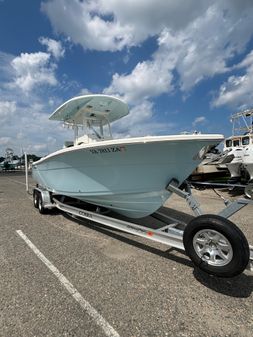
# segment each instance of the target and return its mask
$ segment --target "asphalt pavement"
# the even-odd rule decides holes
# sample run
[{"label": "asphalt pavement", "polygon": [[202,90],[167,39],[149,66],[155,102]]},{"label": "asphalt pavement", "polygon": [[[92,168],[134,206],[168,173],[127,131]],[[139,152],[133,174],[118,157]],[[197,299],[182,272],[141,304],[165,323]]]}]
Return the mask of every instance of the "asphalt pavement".
[{"label": "asphalt pavement", "polygon": [[[184,253],[150,241],[84,221],[75,220],[58,210],[42,216],[33,206],[32,195],[25,192],[25,178],[22,174],[0,173],[0,337],[81,336],[97,337],[103,336],[160,337],[164,336],[191,337],[241,336],[249,337],[253,336],[253,275],[248,271],[234,278],[224,279],[210,276],[194,268],[192,263]],[[243,231],[251,244],[253,243],[253,206],[248,206],[231,218]],[[212,190],[194,191],[208,213],[216,212],[223,207],[222,199]],[[184,202],[177,197],[173,197],[165,204],[173,216],[181,215],[186,218],[191,214]],[[239,197],[226,192],[220,192],[223,196],[232,198]]]}]

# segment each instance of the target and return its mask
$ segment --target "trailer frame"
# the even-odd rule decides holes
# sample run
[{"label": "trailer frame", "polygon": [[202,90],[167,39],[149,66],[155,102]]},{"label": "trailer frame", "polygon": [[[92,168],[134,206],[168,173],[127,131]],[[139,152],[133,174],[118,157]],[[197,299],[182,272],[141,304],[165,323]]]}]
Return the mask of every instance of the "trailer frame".
[{"label": "trailer frame", "polygon": [[[91,211],[87,208],[82,208],[68,204],[65,200],[66,196],[53,195],[53,193],[42,187],[36,186],[33,191],[34,206],[39,209],[40,213],[45,213],[48,209],[56,208],[76,218],[84,219],[112,228],[157,242],[161,243],[180,250],[185,251],[184,238],[184,233],[187,223],[171,217],[161,211],[158,211],[151,215],[154,218],[159,219],[166,223],[166,225],[156,229],[151,228],[134,223],[132,218],[128,221],[119,219],[118,218],[106,215],[101,211],[101,207],[93,205],[96,209]],[[176,180],[172,179],[166,189],[184,199],[197,218],[204,214],[199,203],[192,194],[190,185],[186,183],[185,190],[180,189]],[[227,219],[234,214],[247,205],[253,205],[253,200],[241,198],[231,202],[225,201],[225,208],[217,214],[223,218]],[[247,269],[253,272],[253,246],[249,245],[249,259]]]}]

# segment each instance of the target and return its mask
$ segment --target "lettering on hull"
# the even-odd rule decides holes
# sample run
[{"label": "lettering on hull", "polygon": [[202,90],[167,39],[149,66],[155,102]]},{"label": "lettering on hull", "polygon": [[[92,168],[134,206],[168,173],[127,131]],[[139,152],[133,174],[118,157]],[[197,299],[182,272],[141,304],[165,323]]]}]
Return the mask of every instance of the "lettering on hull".
[{"label": "lettering on hull", "polygon": [[82,216],[89,218],[92,218],[92,214],[88,213],[84,211],[79,211],[79,215]]},{"label": "lettering on hull", "polygon": [[95,154],[113,153],[120,152],[125,152],[126,150],[125,146],[120,146],[118,147],[111,147],[95,149],[90,149],[90,153]]}]

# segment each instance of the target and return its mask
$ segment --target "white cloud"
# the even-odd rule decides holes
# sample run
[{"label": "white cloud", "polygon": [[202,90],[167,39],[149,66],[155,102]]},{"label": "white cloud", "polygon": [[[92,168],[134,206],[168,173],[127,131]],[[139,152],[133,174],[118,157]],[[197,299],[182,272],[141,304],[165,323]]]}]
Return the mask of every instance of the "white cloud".
[{"label": "white cloud", "polygon": [[42,3],[42,11],[46,13],[50,20],[56,32],[62,33],[68,37],[73,43],[80,44],[85,49],[92,49],[104,51],[112,51],[121,50],[124,46],[133,45],[132,36],[134,29],[131,25],[123,25],[117,20],[109,21],[111,20],[105,20],[94,11],[94,3],[86,1],[80,2],[76,0],[70,2],[66,0],[53,1],[55,0]]},{"label": "white cloud", "polygon": [[[187,9],[189,16],[184,23],[180,21],[184,16],[186,12],[178,10],[184,8],[181,2],[174,2],[173,19],[167,20],[163,16],[166,11],[164,7],[156,3],[148,1],[140,1],[126,8],[130,1],[122,3],[115,0],[103,0],[102,8],[114,8],[114,13],[121,22],[128,22],[136,24],[136,28],[145,27],[147,36],[157,34],[158,47],[149,60],[139,62],[132,71],[126,74],[114,73],[111,83],[104,91],[105,93],[120,96],[131,104],[138,105],[142,102],[165,93],[172,93],[179,88],[186,94],[195,86],[204,79],[212,77],[218,74],[226,74],[235,68],[227,65],[228,61],[232,61],[234,56],[244,52],[247,43],[252,35],[252,25],[253,5],[249,0],[239,4],[236,0],[232,2],[225,0],[219,2],[211,1],[205,2],[205,8],[201,7],[198,12],[192,3]],[[240,79],[244,84],[240,89],[238,96],[249,91],[249,81],[252,76]],[[155,18],[159,16],[161,20],[155,22],[162,22],[160,26],[145,21],[147,17]],[[251,53],[238,67],[242,68],[251,63],[252,57]],[[206,122],[202,115],[193,122],[193,127]],[[163,1],[164,6],[168,10],[172,3]],[[141,12],[146,13],[152,9],[152,15],[140,15]],[[138,113],[143,112],[143,121],[146,116],[141,108]],[[135,13],[130,14],[135,11],[139,21],[135,20]],[[133,119],[137,109],[130,115]],[[150,116],[152,117],[152,110]]]},{"label": "white cloud", "polygon": [[10,87],[16,87],[20,89],[25,93],[30,92],[36,86],[44,85],[48,85],[53,86],[57,84],[57,80],[55,76],[55,72],[56,64],[50,62],[50,54],[41,52],[35,53],[21,53],[21,55],[14,58],[11,62],[11,64],[15,72],[15,76],[12,82],[9,83]]},{"label": "white cloud", "polygon": [[[70,2],[66,0],[49,0],[42,3],[42,10],[48,16],[55,31],[64,34],[74,43],[79,44],[85,49],[90,49],[102,51],[116,51],[135,46],[139,45],[149,37],[155,37],[157,41],[157,48],[153,55],[147,60],[142,60],[128,73],[113,73],[110,85],[104,89],[104,93],[111,94],[122,98],[131,104],[139,107],[138,114],[143,110],[140,106],[141,101],[148,102],[154,97],[164,94],[170,94],[180,88],[186,97],[191,89],[205,79],[210,78],[218,74],[230,74],[229,78],[220,89],[220,93],[213,105],[218,106],[244,100],[250,101],[252,97],[250,89],[252,84],[251,55],[237,66],[228,66],[228,62],[232,63],[234,57],[245,51],[245,47],[252,36],[252,27],[253,5],[252,1],[224,0],[219,1],[209,0],[200,2],[179,0],[159,0],[155,1],[151,0],[92,0],[74,1]],[[237,76],[230,73],[239,69],[247,68],[244,75]],[[132,118],[137,113],[133,109]],[[146,107],[148,111],[153,111]]]},{"label": "white cloud", "polygon": [[6,81],[11,77],[14,75],[14,71],[12,67],[11,66],[11,62],[14,58],[14,56],[10,54],[5,53],[0,51],[0,68],[1,78],[1,82],[5,82]]},{"label": "white cloud", "polygon": [[244,60],[234,67],[234,69],[244,69],[243,74],[237,75],[231,75],[226,82],[221,85],[219,92],[217,96],[213,101],[213,105],[217,107],[221,106],[226,105],[232,106],[238,108],[246,108],[252,106],[253,98],[253,51],[251,51],[245,58]]},{"label": "white cloud", "polygon": [[44,144],[36,144],[28,147],[29,150],[32,150],[37,152],[41,152],[42,150],[46,150],[47,148],[47,144],[43,143]]},{"label": "white cloud", "polygon": [[[172,90],[171,81],[175,69],[179,75],[181,90],[187,91],[204,79],[228,71],[227,63],[234,55],[243,51],[252,34],[252,27],[253,6],[252,1],[222,0],[218,2],[213,0],[198,2],[191,0],[186,1],[182,0],[159,0],[155,1],[151,0],[101,0],[85,1],[50,0],[42,4],[42,9],[48,16],[55,30],[69,37],[74,43],[79,44],[85,48],[106,51],[114,51],[138,45],[151,36],[157,36],[159,46],[151,61],[141,61],[130,74],[114,74],[111,86],[113,90],[121,92],[131,83],[137,87],[136,75],[144,76],[149,71],[157,72],[155,79],[159,78],[164,84],[156,90],[151,90],[155,95]],[[147,92],[143,89],[144,98]]]},{"label": "white cloud", "polygon": [[143,102],[139,104],[134,106],[130,111],[128,115],[123,119],[118,121],[113,124],[113,126],[116,130],[117,133],[124,134],[130,131],[132,135],[133,129],[134,128],[142,126],[142,123],[147,121],[152,117],[153,111],[153,105],[151,102],[147,101],[143,101]]},{"label": "white cloud", "polygon": [[171,73],[164,69],[165,72],[163,74],[163,64],[158,62],[143,62],[137,64],[131,74],[127,75],[121,75],[117,74],[117,73],[113,75],[112,82],[110,86],[104,90],[105,93],[110,94],[115,94],[123,96],[125,100],[132,104],[149,98],[149,97],[153,97],[169,91],[172,89],[172,77]]},{"label": "white cloud", "polygon": [[1,125],[3,126],[9,120],[10,120],[16,110],[16,102],[10,101],[0,101],[0,115]]},{"label": "white cloud", "polygon": [[174,29],[181,29],[187,26],[189,22],[190,22],[200,15],[206,7],[210,1],[208,0],[204,3],[202,2],[198,3],[194,0],[189,0],[186,2],[183,0],[176,0],[178,1],[170,0],[165,1],[163,0],[155,0],[157,1],[149,0],[127,0],[123,1],[119,0],[100,0],[95,2],[97,3],[96,10],[106,14],[112,14],[123,24],[131,24],[134,26],[135,32],[140,31],[144,32],[143,36],[148,37],[149,35],[153,35],[160,31],[162,27],[170,25]]},{"label": "white cloud", "polygon": [[248,67],[251,67],[253,64],[253,49],[251,52],[247,54],[245,58],[238,64],[233,67],[235,69],[240,69]]},{"label": "white cloud", "polygon": [[159,57],[155,56],[159,63],[160,58],[173,57],[173,65],[180,77],[180,87],[182,91],[188,91],[202,80],[227,71],[226,60],[232,56],[233,52],[232,46],[224,48],[225,44],[231,40],[228,37],[221,33],[224,22],[220,13],[217,8],[209,8],[203,17],[197,19],[184,31],[176,32],[176,33],[166,28],[161,33],[159,39],[159,49],[157,53]]},{"label": "white cloud", "polygon": [[[1,130],[0,155],[4,153],[6,146],[13,148],[15,154],[20,155],[22,149],[25,151],[32,152],[38,155],[46,154],[54,151],[62,146],[64,141],[63,137],[70,137],[72,140],[72,132],[65,130],[63,131],[59,124],[48,120],[49,114],[44,113],[43,111],[46,107],[46,103],[31,103],[30,106],[18,106],[14,114],[13,115]],[[50,108],[48,111],[53,112]]]},{"label": "white cloud", "polygon": [[61,42],[56,40],[44,37],[40,37],[39,40],[39,41],[43,46],[44,44],[47,48],[48,53],[50,53],[57,59],[58,59],[64,56],[65,52],[65,50],[62,46]]},{"label": "white cloud", "polygon": [[210,0],[204,2],[198,3],[194,0],[185,1],[181,0],[176,1],[172,0],[137,0],[96,0],[90,1],[86,0],[82,1],[75,0],[70,2],[66,0],[51,0],[42,3],[42,9],[49,18],[56,32],[62,33],[71,39],[75,43],[80,44],[84,49],[106,50],[115,51],[124,48],[138,45],[150,36],[153,36],[159,33],[163,27],[168,25],[174,29],[181,29],[187,26],[187,24],[203,13]]},{"label": "white cloud", "polygon": [[237,106],[247,107],[252,105],[253,97],[252,86],[253,88],[253,68],[249,69],[245,75],[241,76],[230,76],[227,81],[220,88],[219,94],[217,99],[212,104],[217,107],[224,105]]},{"label": "white cloud", "polygon": [[202,116],[198,116],[200,117],[196,117],[192,124],[193,127],[195,127],[199,124],[205,124],[207,121],[206,117]]},{"label": "white cloud", "polygon": [[82,88],[77,95],[77,96],[86,95],[92,94],[92,93],[89,89],[85,88]]},{"label": "white cloud", "polygon": [[[7,145],[11,144],[11,138],[9,137],[0,137],[0,145],[9,146]],[[2,153],[1,156],[3,155]]]},{"label": "white cloud", "polygon": [[[0,156],[3,155],[7,146],[12,148],[17,155],[21,155],[21,149],[29,151],[29,149],[38,155],[45,154],[58,148],[63,144],[63,136],[62,131],[53,123],[48,120],[49,113],[53,111],[63,100],[53,94],[52,90],[48,91],[48,85],[53,85],[58,83],[54,73],[54,68],[50,60],[50,54],[37,52],[30,54],[26,53],[16,56],[0,52],[0,68],[1,72],[0,91],[0,117],[1,121],[0,134]],[[38,144],[45,144],[45,149],[34,147]],[[47,138],[53,135],[55,138]],[[48,76],[51,72],[52,77]],[[38,88],[39,86],[40,90],[34,90]]]},{"label": "white cloud", "polygon": [[[211,1],[205,3],[205,12],[201,6],[201,15],[198,16],[199,12],[192,6],[193,14],[188,9],[191,20],[187,20],[188,26],[184,29],[183,22],[179,27],[172,22],[166,21],[157,36],[158,48],[152,56],[150,60],[139,62],[131,72],[127,74],[123,74],[115,73],[112,77],[111,85],[103,91],[106,93],[119,95],[131,103],[137,103],[143,99],[148,99],[166,93],[170,93],[179,87],[183,92],[187,92],[204,79],[212,77],[216,75],[230,72],[232,68],[227,66],[227,62],[232,59],[237,54],[243,52],[246,45],[252,35],[251,23],[253,14],[253,4],[247,1],[242,4],[237,3],[235,0],[231,2],[224,0],[219,2]],[[110,0],[109,2],[105,1],[108,5],[115,4],[114,12],[118,14],[119,19],[122,14],[124,20],[129,16],[127,10],[120,14],[119,12],[123,5],[115,0]],[[137,13],[140,13],[140,7],[144,12],[152,8],[151,7],[143,8],[145,2],[141,1],[132,8],[138,8]],[[179,10],[182,6],[181,2],[174,3],[175,7],[175,12],[172,11],[177,19],[180,17]],[[159,7],[155,2],[156,8],[152,7],[153,13],[150,17],[156,17],[156,15],[161,15]],[[152,31],[151,25],[148,35],[157,32],[156,28]],[[175,77],[175,71],[179,75],[179,79]],[[167,6],[172,6],[170,0]],[[148,7],[152,3],[148,1]],[[106,7],[104,3],[102,7]],[[247,62],[251,62],[248,58]]]},{"label": "white cloud", "polygon": [[172,132],[175,127],[175,123],[169,123],[159,122],[151,118],[155,112],[153,111],[154,107],[153,103],[147,100],[144,100],[130,109],[130,114],[123,118],[123,119],[113,123],[114,136],[118,138],[120,137],[143,136],[149,135],[166,134]]}]

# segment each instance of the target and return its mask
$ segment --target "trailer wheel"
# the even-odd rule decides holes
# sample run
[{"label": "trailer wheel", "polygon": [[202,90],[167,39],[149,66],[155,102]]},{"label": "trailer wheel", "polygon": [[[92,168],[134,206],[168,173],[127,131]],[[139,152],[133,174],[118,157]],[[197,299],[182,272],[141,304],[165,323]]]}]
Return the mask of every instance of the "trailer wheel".
[{"label": "trailer wheel", "polygon": [[47,210],[44,206],[43,203],[43,199],[41,193],[39,193],[38,198],[38,209],[40,214],[44,214],[48,211]]},{"label": "trailer wheel", "polygon": [[183,237],[183,241],[186,253],[197,267],[210,274],[222,277],[233,277],[243,272],[249,261],[249,245],[244,235],[236,225],[227,219],[217,215],[202,215],[195,218],[186,226]]},{"label": "trailer wheel", "polygon": [[35,208],[38,208],[39,204],[39,192],[35,190],[33,192],[33,204]]}]

